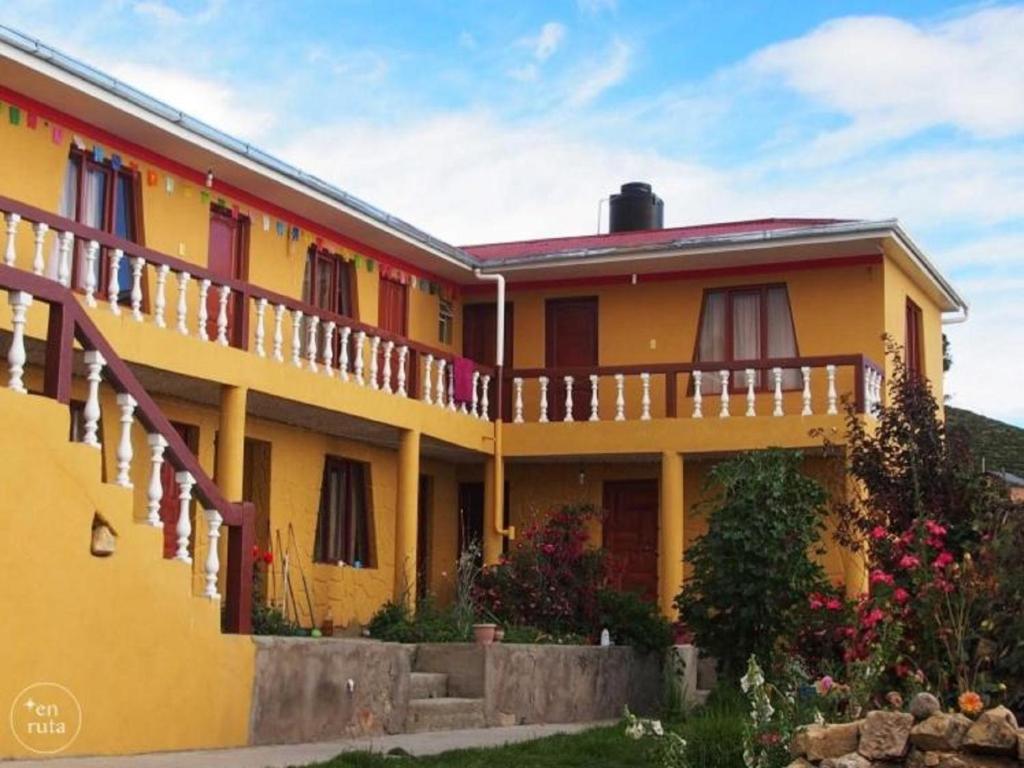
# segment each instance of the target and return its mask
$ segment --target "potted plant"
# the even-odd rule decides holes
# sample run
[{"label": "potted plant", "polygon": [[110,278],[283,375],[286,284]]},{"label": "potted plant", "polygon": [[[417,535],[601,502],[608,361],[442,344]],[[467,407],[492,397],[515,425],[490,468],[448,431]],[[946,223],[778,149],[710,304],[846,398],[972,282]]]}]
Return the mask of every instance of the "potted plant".
[{"label": "potted plant", "polygon": [[475,623],[472,628],[475,642],[480,645],[489,645],[494,643],[497,624],[493,623]]}]

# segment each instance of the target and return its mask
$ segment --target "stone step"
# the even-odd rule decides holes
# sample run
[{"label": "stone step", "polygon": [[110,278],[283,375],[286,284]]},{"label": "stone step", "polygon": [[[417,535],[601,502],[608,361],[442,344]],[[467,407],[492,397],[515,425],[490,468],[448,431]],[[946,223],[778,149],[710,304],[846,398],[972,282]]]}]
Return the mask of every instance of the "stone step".
[{"label": "stone step", "polygon": [[406,732],[415,733],[430,731],[472,729],[485,727],[486,723],[484,704],[484,699],[457,698],[445,697],[444,698],[416,699],[410,701],[407,715]]},{"label": "stone step", "polygon": [[410,677],[410,700],[436,699],[446,697],[448,692],[448,675],[444,673],[422,672],[411,672]]},{"label": "stone step", "polygon": [[689,703],[695,706],[702,706],[706,703],[711,691],[702,689],[698,689],[693,692],[693,700]]}]

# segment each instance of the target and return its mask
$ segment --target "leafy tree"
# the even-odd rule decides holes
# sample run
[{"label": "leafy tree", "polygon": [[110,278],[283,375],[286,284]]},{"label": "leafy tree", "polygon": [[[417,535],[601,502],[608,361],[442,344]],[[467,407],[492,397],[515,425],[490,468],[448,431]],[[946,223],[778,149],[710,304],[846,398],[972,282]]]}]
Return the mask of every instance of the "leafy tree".
[{"label": "leafy tree", "polygon": [[824,571],[811,555],[820,554],[827,495],[821,485],[801,473],[802,454],[775,449],[747,453],[716,465],[709,480],[720,489],[718,496],[704,503],[709,510],[709,531],[687,550],[694,574],[675,601],[682,618],[694,634],[697,646],[718,660],[725,674],[738,678],[752,653],[766,662],[771,660],[782,642],[788,642],[796,634],[811,594],[828,590]]}]

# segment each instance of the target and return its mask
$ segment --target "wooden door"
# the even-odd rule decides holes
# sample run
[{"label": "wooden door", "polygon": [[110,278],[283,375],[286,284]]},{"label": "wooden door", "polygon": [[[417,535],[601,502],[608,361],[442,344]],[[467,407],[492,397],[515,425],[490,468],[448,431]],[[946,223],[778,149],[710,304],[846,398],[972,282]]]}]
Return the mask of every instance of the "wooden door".
[{"label": "wooden door", "polygon": [[[254,503],[254,516],[255,542],[261,552],[273,549],[270,522],[271,442],[246,437],[244,441],[243,480],[242,499]],[[277,595],[268,595],[267,568],[258,568],[257,573],[259,596],[266,598],[276,598]]]},{"label": "wooden door", "polygon": [[[397,281],[381,276],[379,283],[378,308],[378,326],[381,330],[404,337],[408,337],[408,293],[407,286]],[[406,364],[407,369],[406,390],[414,396],[419,393],[418,382],[418,361],[415,354],[409,354]],[[392,351],[392,387],[397,387],[397,351]],[[378,362],[378,371],[383,372],[383,363],[384,345],[381,343]]]},{"label": "wooden door", "polygon": [[657,480],[639,480],[608,482],[604,483],[604,501],[605,517],[603,527],[603,545],[609,553],[621,575],[620,589],[635,592],[652,600],[657,599],[658,583],[658,532],[659,488]]},{"label": "wooden door", "polygon": [[[211,207],[208,252],[208,267],[218,278],[242,280],[247,280],[248,234],[248,219],[236,217],[229,212],[214,205]],[[242,303],[244,296],[234,291],[229,298],[227,309],[228,321],[228,339],[233,346],[241,346],[242,332]],[[206,331],[209,339],[216,339],[220,286],[213,285],[207,297],[207,318]]]},{"label": "wooden door", "polygon": [[[493,366],[496,360],[497,325],[496,303],[466,305],[463,310],[463,356],[488,366]],[[503,365],[507,371],[511,371],[514,359],[513,350],[513,323],[514,315],[512,305],[507,303],[505,307],[504,346]],[[497,381],[493,378],[488,387],[488,396],[492,418],[497,416]],[[507,420],[511,420],[511,386],[504,386],[502,396],[503,404],[502,415]]]},{"label": "wooden door", "polygon": [[[179,486],[175,478],[176,471],[166,456],[165,460],[161,466],[161,474],[162,494],[159,512],[163,525],[164,558],[173,558],[177,550],[177,537],[176,528],[179,517]],[[193,425],[171,422],[175,429],[185,442],[189,449],[195,455],[198,450],[198,427]],[[189,549],[193,551],[195,525],[193,523],[192,528],[193,534]]]},{"label": "wooden door", "polygon": [[[596,297],[549,299],[546,304],[546,329],[545,333],[546,365],[547,369],[572,367],[592,368],[598,366],[598,301]],[[573,417],[577,422],[589,419],[590,384],[587,375],[576,375],[572,387]],[[566,386],[562,374],[552,374],[548,397],[550,419],[560,421],[565,415]]]}]

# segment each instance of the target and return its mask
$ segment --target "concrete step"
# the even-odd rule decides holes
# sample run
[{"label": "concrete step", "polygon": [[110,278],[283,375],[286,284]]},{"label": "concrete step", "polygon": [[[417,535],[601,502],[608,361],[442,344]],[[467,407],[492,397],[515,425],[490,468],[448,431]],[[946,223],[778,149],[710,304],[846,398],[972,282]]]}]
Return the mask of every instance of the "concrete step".
[{"label": "concrete step", "polygon": [[406,732],[411,733],[446,730],[458,730],[484,728],[486,723],[483,699],[477,699],[444,697],[428,699],[414,699],[409,702],[406,726]]},{"label": "concrete step", "polygon": [[444,673],[420,672],[411,672],[410,677],[410,700],[434,699],[447,697],[448,675]]},{"label": "concrete step", "polygon": [[694,706],[702,706],[706,703],[711,691],[702,689],[696,689],[693,694],[693,699],[690,703]]}]

